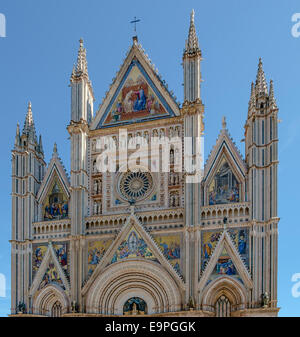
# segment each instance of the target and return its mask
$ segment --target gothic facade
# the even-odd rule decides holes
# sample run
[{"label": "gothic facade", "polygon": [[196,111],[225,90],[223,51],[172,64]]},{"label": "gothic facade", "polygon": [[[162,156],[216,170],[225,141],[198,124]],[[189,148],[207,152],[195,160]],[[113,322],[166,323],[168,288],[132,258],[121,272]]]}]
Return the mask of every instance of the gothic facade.
[{"label": "gothic facade", "polygon": [[[278,137],[277,133],[278,109],[275,101],[272,80],[268,87],[260,59],[256,79],[252,86],[245,126],[245,158],[240,153],[228,132],[225,117],[216,143],[200,171],[179,170],[188,158],[194,163],[204,157],[201,145],[204,135],[204,107],[201,96],[201,55],[192,12],[189,31],[183,55],[184,91],[184,102],[179,104],[135,37],[124,61],[97,111],[92,108],[95,98],[87,67],[86,52],[81,39],[76,65],[70,77],[71,97],[71,114],[68,129],[71,145],[70,172],[66,172],[55,144],[50,162],[46,166],[41,137],[37,138],[30,102],[23,130],[18,125],[12,152],[12,221],[11,262],[12,268],[11,315],[62,316],[72,315],[83,316],[128,315],[179,316],[277,316],[277,246],[278,238],[277,195]],[[167,173],[157,168],[160,162],[146,151],[135,154],[143,142],[158,150],[158,154],[169,157]],[[160,140],[174,137],[178,142],[163,153]],[[101,170],[107,162],[114,166],[112,170]],[[192,144],[190,154],[186,145],[190,139]],[[102,147],[103,139],[114,140]],[[115,161],[108,161],[116,152],[118,156]],[[154,169],[142,170],[149,164]]]}]

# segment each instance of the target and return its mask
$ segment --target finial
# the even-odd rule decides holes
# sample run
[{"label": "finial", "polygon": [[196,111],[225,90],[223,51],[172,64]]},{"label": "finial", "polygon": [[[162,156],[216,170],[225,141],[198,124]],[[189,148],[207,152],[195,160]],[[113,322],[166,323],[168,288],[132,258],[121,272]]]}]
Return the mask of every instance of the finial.
[{"label": "finial", "polygon": [[57,145],[55,141],[53,149],[53,154],[57,154]]},{"label": "finial", "polygon": [[23,130],[23,134],[26,134],[32,142],[36,142],[36,133],[33,118],[31,102],[29,100],[27,108],[27,112],[24,124]]},{"label": "finial", "polygon": [[137,36],[133,36],[132,40],[133,38],[133,44],[137,44],[138,42],[138,37]]},{"label": "finial", "polygon": [[190,15],[190,22],[193,23],[194,23],[194,18],[195,12],[193,8]]},{"label": "finial", "polygon": [[[80,43],[79,49],[78,51],[77,62],[76,66],[75,73],[76,76],[80,76],[82,74],[88,74],[87,67],[86,53],[86,49],[83,46],[83,40],[81,37],[79,41]],[[74,70],[72,73],[72,76],[74,76]]]},{"label": "finial", "polygon": [[201,52],[199,48],[198,40],[195,27],[194,20],[195,12],[193,9],[190,15],[190,24],[188,38],[186,41],[186,44],[184,53],[189,53],[189,54],[197,52]]},{"label": "finial", "polygon": [[226,129],[226,124],[227,126],[226,122],[226,118],[224,115],[222,118],[222,128],[225,129]]},{"label": "finial", "polygon": [[274,95],[274,91],[273,80],[270,80],[269,94],[269,98],[270,104],[274,106],[276,108],[277,106],[276,101]]}]

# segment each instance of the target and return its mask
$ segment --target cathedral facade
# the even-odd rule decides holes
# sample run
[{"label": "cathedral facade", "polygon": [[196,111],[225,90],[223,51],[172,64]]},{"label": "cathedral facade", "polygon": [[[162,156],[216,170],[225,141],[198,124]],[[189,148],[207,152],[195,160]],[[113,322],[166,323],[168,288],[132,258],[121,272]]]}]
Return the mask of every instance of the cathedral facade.
[{"label": "cathedral facade", "polygon": [[81,39],[77,59],[70,78],[71,96],[70,122],[67,127],[71,145],[71,170],[67,174],[55,144],[50,162],[46,166],[41,137],[37,138],[30,102],[28,108],[23,130],[17,127],[12,157],[11,315],[58,316],[102,316],[125,315],[177,316],[277,316],[277,246],[278,238],[277,195],[278,137],[277,133],[278,109],[275,101],[272,80],[268,87],[260,59],[255,83],[251,84],[251,92],[244,130],[245,158],[241,155],[230,135],[224,117],[217,141],[203,166],[204,108],[201,96],[201,55],[192,12],[189,31],[183,55],[184,102],[179,104],[135,37],[123,63],[98,109],[94,114],[93,106],[95,98],[87,67],[86,51]]}]

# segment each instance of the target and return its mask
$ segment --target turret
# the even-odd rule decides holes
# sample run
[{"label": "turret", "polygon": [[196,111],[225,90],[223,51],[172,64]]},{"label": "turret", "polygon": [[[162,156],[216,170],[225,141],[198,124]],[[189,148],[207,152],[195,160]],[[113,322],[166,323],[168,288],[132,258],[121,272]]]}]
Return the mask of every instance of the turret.
[{"label": "turret", "polygon": [[28,287],[24,287],[23,284],[30,285],[32,281],[30,269],[30,261],[32,261],[31,250],[32,228],[32,222],[37,221],[38,211],[38,207],[36,197],[42,180],[44,176],[45,164],[43,150],[41,144],[37,142],[36,132],[31,107],[31,103],[29,102],[22,134],[20,134],[20,128],[18,123],[12,154],[12,257],[14,269],[12,271],[12,300],[11,308],[14,313],[19,302],[25,303],[28,308],[29,304],[27,301],[27,295]]},{"label": "turret", "polygon": [[251,201],[253,205],[252,210],[252,218],[261,221],[265,221],[277,216],[277,187],[276,183],[277,179],[278,151],[277,146],[278,141],[277,134],[278,109],[274,96],[273,82],[271,79],[269,91],[262,65],[262,59],[259,60],[257,75],[255,85],[252,82],[247,121],[245,127],[245,148],[246,160],[249,172],[249,178],[248,197]]},{"label": "turret", "polygon": [[[200,94],[201,74],[200,69],[201,53],[196,32],[194,20],[194,9],[190,17],[190,24],[188,36],[183,54],[184,88],[184,101],[181,112],[184,117],[184,132],[185,152],[184,156],[186,163],[189,162],[195,167],[196,164],[202,167],[200,161],[203,160],[202,145],[202,137],[204,129],[203,119],[204,113],[204,106],[202,103]],[[198,168],[195,172],[186,172],[185,179],[184,199],[185,205],[185,225],[187,229],[201,224],[201,216],[199,211],[201,204],[201,173]],[[189,270],[194,270],[197,275],[198,269],[199,264],[198,259],[197,249],[199,237],[197,237],[194,231],[186,230],[186,260],[189,265]],[[187,275],[188,290],[186,293],[186,304],[190,298],[198,299],[197,290],[196,279]]]},{"label": "turret", "polygon": [[251,204],[251,217],[252,227],[250,233],[250,244],[253,263],[251,264],[250,269],[253,278],[254,286],[254,290],[251,294],[251,306],[260,306],[262,294],[267,292],[271,302],[270,306],[276,308],[277,304],[277,252],[278,236],[277,197],[277,177],[278,155],[278,110],[274,95],[273,81],[270,81],[269,91],[262,65],[262,60],[259,59],[258,69],[255,84],[251,83],[251,91],[249,103],[247,120],[245,126],[245,150],[247,169],[248,200]]},{"label": "turret", "polygon": [[85,233],[84,219],[88,214],[88,136],[89,125],[93,117],[93,106],[94,96],[90,80],[88,75],[86,55],[86,50],[83,46],[83,41],[81,38],[76,65],[73,69],[70,81],[71,91],[71,120],[68,129],[70,135],[71,145],[71,180],[70,184],[71,196],[70,206],[71,222],[71,233],[74,239],[70,243],[70,253],[72,257],[71,262],[71,276],[72,292],[71,296],[73,300],[80,304],[81,299],[80,295],[80,291],[83,280],[83,274],[80,262],[83,257],[81,249],[78,245],[76,237]]}]

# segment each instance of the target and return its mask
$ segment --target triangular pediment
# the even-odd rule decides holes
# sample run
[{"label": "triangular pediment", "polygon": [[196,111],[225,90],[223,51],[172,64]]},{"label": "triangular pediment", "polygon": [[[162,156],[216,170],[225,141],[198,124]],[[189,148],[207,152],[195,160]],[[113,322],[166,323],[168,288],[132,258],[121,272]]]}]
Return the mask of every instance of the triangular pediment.
[{"label": "triangular pediment", "polygon": [[241,202],[244,189],[246,170],[246,166],[238,150],[229,135],[227,130],[223,129],[220,134],[216,144],[213,149],[206,163],[204,170],[204,177],[203,182],[205,189],[205,204],[221,204],[233,202]]},{"label": "triangular pediment", "polygon": [[205,165],[204,172],[204,180],[207,180],[210,175],[217,164],[221,156],[225,153],[227,159],[233,163],[240,176],[244,178],[246,171],[246,166],[244,161],[236,146],[228,133],[227,129],[222,129],[217,140],[217,141],[210,154]]},{"label": "triangular pediment", "polygon": [[180,115],[179,107],[171,93],[168,91],[167,86],[161,79],[142,50],[141,46],[136,43],[134,43],[128,55],[120,69],[103,102],[100,107],[92,124],[90,129],[96,129],[124,125],[158,119],[172,117]]},{"label": "triangular pediment", "polygon": [[124,239],[118,247],[115,252],[112,259],[109,264],[111,264],[119,261],[123,261],[127,259],[142,258],[148,259],[160,263],[157,259],[150,248],[134,225],[132,225],[128,233]]},{"label": "triangular pediment", "polygon": [[41,206],[41,213],[42,220],[50,220],[58,218],[64,218],[68,217],[68,202],[70,197],[69,186],[70,186],[68,178],[64,169],[57,154],[54,154],[51,160],[39,190],[37,197],[38,202]]},{"label": "triangular pediment", "polygon": [[112,244],[108,248],[103,257],[82,290],[85,294],[99,274],[106,268],[115,263],[128,260],[141,260],[146,259],[159,264],[167,270],[173,277],[180,287],[184,288],[185,286],[182,278],[165,256],[152,237],[145,229],[133,211],[132,212],[126,222]]},{"label": "triangular pediment", "polygon": [[202,289],[212,281],[218,278],[226,276],[228,277],[232,277],[238,280],[243,284],[249,289],[252,289],[253,283],[250,274],[246,267],[244,262],[241,257],[235,245],[226,229],[220,237],[218,242],[215,247],[202,274],[199,282],[198,289]]},{"label": "triangular pediment", "polygon": [[59,263],[56,252],[54,250],[52,243],[50,242],[47,249],[46,253],[44,255],[42,262],[39,267],[35,275],[32,285],[30,289],[30,295],[33,295],[37,291],[45,287],[50,284],[54,284],[69,292],[70,288],[68,280],[66,275],[61,264]]}]

